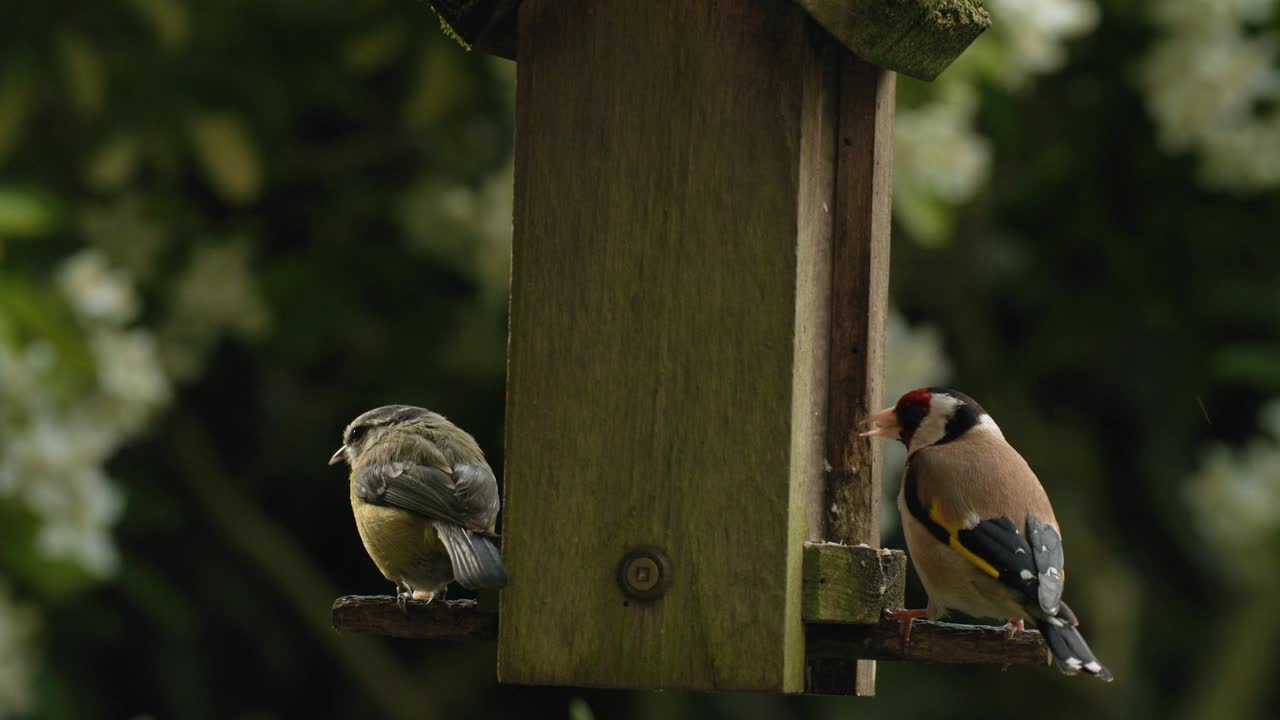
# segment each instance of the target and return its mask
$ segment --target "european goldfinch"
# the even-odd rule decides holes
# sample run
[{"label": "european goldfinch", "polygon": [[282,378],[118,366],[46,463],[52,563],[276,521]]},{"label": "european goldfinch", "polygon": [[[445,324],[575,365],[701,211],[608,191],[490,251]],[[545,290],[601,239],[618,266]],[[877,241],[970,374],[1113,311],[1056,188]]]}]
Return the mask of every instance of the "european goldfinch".
[{"label": "european goldfinch", "polygon": [[978,618],[1009,619],[1008,635],[1030,621],[1041,631],[1058,668],[1068,675],[1082,672],[1109,681],[1114,677],[1095,657],[1078,629],[1076,617],[1061,599],[1064,585],[1064,558],[1060,532],[1050,502],[1039,480],[1020,454],[1007,442],[994,420],[970,396],[945,388],[921,388],[902,395],[895,406],[865,418],[876,426],[862,436],[899,439],[909,451],[898,503],[909,554],[929,596],[927,611],[905,611],[935,620],[953,610]]},{"label": "european goldfinch", "polygon": [[467,589],[502,588],[507,582],[506,569],[493,538],[500,503],[496,480],[474,438],[442,416],[417,406],[391,405],[370,410],[353,420],[344,431],[342,445],[329,461],[332,465],[346,460],[350,466],[350,500],[359,534],[368,553],[385,578],[395,583],[402,610],[408,598],[430,601],[443,596],[447,584],[455,579]]}]

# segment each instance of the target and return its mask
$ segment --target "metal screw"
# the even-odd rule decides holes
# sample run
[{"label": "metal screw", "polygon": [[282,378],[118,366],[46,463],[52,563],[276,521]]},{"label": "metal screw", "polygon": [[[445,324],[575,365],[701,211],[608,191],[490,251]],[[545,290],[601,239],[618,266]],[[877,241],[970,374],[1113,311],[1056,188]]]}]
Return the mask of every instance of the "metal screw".
[{"label": "metal screw", "polygon": [[670,560],[662,550],[653,546],[642,546],[630,550],[624,557],[619,568],[619,582],[623,591],[627,596],[637,600],[653,600],[663,595],[670,586],[673,574]]}]

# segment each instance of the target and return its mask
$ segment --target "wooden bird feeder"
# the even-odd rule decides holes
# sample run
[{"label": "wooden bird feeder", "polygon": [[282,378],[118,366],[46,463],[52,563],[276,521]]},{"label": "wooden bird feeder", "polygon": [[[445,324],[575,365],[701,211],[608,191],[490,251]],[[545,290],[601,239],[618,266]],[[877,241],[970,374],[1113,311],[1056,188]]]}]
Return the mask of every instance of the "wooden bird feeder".
[{"label": "wooden bird feeder", "polygon": [[896,624],[880,622],[881,609],[902,607],[905,558],[900,551],[878,550],[879,452],[855,432],[856,419],[880,407],[889,247],[895,71],[932,80],[990,24],[978,0],[429,0],[453,30],[474,47],[518,60],[514,224],[507,396],[503,551],[511,574],[496,616],[467,603],[414,605],[403,615],[391,598],[342,598],[333,609],[336,628],[415,637],[497,637],[499,681],[519,684],[873,694],[875,658],[1044,664],[1045,648],[1033,631],[1006,642],[998,629],[917,622],[908,648],[898,641]]}]

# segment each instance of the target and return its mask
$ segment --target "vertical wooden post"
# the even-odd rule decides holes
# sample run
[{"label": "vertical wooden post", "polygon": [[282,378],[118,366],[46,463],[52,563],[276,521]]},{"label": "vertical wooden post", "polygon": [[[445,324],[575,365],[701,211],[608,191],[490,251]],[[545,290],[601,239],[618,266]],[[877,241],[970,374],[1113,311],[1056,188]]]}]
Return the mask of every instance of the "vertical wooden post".
[{"label": "vertical wooden post", "polygon": [[[826,435],[827,477],[821,493],[821,528],[810,528],[811,538],[845,544],[879,546],[881,456],[878,445],[857,436],[857,421],[881,405],[889,266],[895,74],[843,52],[839,72],[839,110],[832,257],[829,394]],[[818,693],[874,695],[875,661],[857,661],[856,670],[845,660],[811,660],[809,671],[809,691]]]},{"label": "vertical wooden post", "polygon": [[[830,237],[836,142],[834,42],[795,4],[779,0],[653,1],[524,0],[519,9],[515,208],[508,386],[504,544],[511,579],[501,598],[499,677],[505,682],[598,686],[801,691],[805,685],[801,570],[808,489],[822,483],[827,357],[820,351],[829,336]],[[619,565],[629,549],[655,544],[670,558],[671,584],[657,600],[629,597],[619,588]]]}]

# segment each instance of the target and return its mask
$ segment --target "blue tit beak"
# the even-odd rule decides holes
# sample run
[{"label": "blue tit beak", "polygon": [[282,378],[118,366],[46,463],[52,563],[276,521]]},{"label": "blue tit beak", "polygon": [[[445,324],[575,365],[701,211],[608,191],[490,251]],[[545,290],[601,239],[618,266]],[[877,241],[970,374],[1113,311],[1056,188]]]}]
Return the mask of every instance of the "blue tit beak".
[{"label": "blue tit beak", "polygon": [[344,444],[333,454],[328,463],[330,465],[338,464],[346,459],[347,446]]}]

